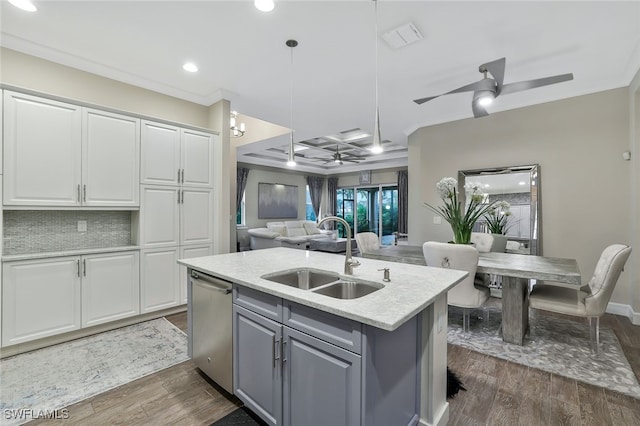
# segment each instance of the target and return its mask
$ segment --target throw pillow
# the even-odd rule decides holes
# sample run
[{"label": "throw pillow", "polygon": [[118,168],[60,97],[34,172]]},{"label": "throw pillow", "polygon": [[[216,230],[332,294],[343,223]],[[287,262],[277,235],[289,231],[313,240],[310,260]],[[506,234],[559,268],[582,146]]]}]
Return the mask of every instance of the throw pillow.
[{"label": "throw pillow", "polygon": [[287,236],[292,237],[305,236],[307,235],[304,228],[288,228],[287,231]]},{"label": "throw pillow", "polygon": [[317,224],[312,222],[305,222],[304,224],[303,222],[304,231],[305,229],[307,235],[312,235],[321,233],[317,226]]}]

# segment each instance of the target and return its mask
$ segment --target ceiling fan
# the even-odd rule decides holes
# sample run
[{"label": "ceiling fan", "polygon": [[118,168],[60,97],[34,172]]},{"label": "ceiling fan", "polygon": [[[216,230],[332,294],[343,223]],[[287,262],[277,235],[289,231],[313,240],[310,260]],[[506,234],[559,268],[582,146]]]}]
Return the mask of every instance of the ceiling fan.
[{"label": "ceiling fan", "polygon": [[339,145],[336,145],[336,150],[331,159],[323,158],[308,158],[314,160],[322,160],[325,164],[330,163],[335,163],[341,165],[345,162],[358,163],[362,160],[367,159],[364,157],[355,156],[350,154],[341,154],[339,150]]},{"label": "ceiling fan", "polygon": [[[501,58],[484,64],[479,66],[479,72],[484,74],[484,78],[481,80],[440,95],[422,98],[413,101],[419,105],[444,95],[458,93],[473,91],[472,109],[475,118],[483,117],[489,115],[485,107],[493,102],[493,100],[502,94],[508,94],[571,80],[573,79],[573,74],[571,73],[524,81],[506,84],[503,83],[505,68],[506,58]],[[489,73],[491,77],[486,76]]]}]

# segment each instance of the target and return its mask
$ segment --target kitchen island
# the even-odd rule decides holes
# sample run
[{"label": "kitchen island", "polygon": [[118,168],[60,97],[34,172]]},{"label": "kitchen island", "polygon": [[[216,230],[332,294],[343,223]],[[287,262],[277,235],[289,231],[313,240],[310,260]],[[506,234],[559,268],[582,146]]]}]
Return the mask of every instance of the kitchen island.
[{"label": "kitchen island", "polygon": [[[343,276],[344,256],[326,253],[279,248],[263,250],[210,256],[178,261],[188,268],[189,278],[200,273],[233,283],[233,325],[234,393],[269,424],[314,424],[314,419],[339,419],[342,424],[388,424],[389,419],[403,418],[402,424],[447,424],[449,407],[446,401],[447,291],[466,276],[467,272],[365,259],[352,276]],[[358,298],[346,299],[331,297],[311,289],[304,289],[266,279],[275,273],[301,269],[333,274],[347,281],[353,281],[375,287],[375,291]],[[193,317],[194,295],[191,283],[189,289],[189,327],[190,349],[193,348]],[[384,268],[389,270],[390,281],[384,281]],[[336,404],[344,402],[344,414]],[[318,409],[325,404],[330,410]]]}]

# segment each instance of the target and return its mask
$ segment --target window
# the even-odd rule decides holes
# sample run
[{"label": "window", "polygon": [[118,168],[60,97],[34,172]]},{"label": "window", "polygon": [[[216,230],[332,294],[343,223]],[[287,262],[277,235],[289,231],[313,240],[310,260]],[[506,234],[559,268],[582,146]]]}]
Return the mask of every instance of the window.
[{"label": "window", "polygon": [[311,220],[316,221],[316,215],[313,208],[310,194],[309,187],[307,184],[306,189],[306,220]]},{"label": "window", "polygon": [[236,224],[239,225],[243,225],[246,223],[245,208],[245,196],[246,190],[243,194],[241,202],[239,207],[236,213]]}]

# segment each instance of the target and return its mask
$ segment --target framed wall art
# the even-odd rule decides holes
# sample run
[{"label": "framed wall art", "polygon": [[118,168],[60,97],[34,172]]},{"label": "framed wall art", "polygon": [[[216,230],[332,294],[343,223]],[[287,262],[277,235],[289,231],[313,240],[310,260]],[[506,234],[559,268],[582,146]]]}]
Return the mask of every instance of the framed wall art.
[{"label": "framed wall art", "polygon": [[258,219],[296,219],[298,216],[298,186],[281,184],[263,183],[258,183]]}]

